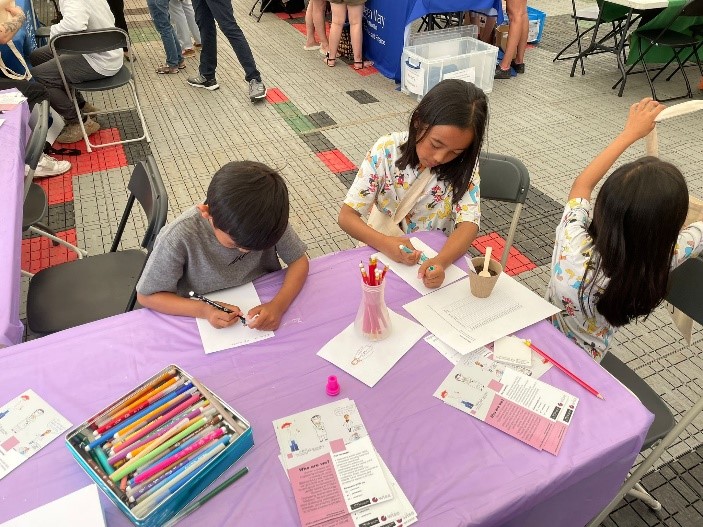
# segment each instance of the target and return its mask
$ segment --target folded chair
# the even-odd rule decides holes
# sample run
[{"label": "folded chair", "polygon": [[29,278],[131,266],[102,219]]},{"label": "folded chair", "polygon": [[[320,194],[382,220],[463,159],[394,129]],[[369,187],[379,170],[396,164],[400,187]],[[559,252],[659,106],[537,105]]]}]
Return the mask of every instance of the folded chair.
[{"label": "folded chair", "polygon": [[107,91],[127,86],[134,100],[135,106],[118,108],[91,113],[90,115],[103,114],[136,109],[140,120],[143,132],[140,137],[107,143],[97,144],[92,144],[87,136],[82,120],[79,120],[88,153],[93,149],[144,140],[151,142],[137,93],[135,70],[124,62],[121,68],[115,75],[97,80],[78,83],[69,86],[60,60],[60,55],[66,53],[86,54],[104,52],[119,49],[126,48],[128,53],[130,66],[134,63],[130,38],[126,32],[117,28],[110,28],[99,30],[65,33],[58,35],[51,39],[50,44],[53,55],[59,58],[57,62],[59,71],[66,91],[73,102],[78,116],[82,114],[75,95],[77,91],[86,92]]},{"label": "folded chair", "polygon": [[[35,106],[30,117],[30,124],[32,131],[25,152],[25,163],[28,168],[24,182],[24,195],[22,232],[28,232],[49,238],[54,246],[61,245],[77,253],[79,260],[88,254],[79,248],[56,236],[55,232],[48,227],[43,221],[48,211],[48,199],[44,189],[33,181],[37,166],[43,154],[48,130],[49,108],[49,101],[43,101]],[[32,273],[22,270],[24,276],[33,277]]]},{"label": "folded chair", "polygon": [[[48,334],[132,310],[136,302],[135,288],[157,235],[166,222],[168,203],[167,193],[153,157],[149,156],[146,161],[140,162],[135,166],[128,185],[129,195],[125,209],[117,229],[110,252],[60,264],[40,271],[30,281],[27,298],[27,321],[29,329],[36,334]],[[147,220],[147,226],[139,249],[118,250],[126,224],[130,218],[135,201],[139,202]]]},{"label": "folded chair", "polygon": [[530,179],[529,172],[523,163],[515,157],[481,152],[479,159],[480,181],[480,192],[481,200],[491,200],[503,202],[514,203],[515,207],[501,259],[501,264],[505,269],[510,249],[513,243],[518,221],[530,187]]}]

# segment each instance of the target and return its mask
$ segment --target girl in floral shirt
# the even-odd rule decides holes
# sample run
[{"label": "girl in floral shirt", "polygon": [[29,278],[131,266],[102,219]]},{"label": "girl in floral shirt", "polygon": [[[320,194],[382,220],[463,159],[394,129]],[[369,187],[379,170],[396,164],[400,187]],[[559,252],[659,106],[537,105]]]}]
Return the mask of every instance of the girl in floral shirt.
[{"label": "girl in floral shirt", "polygon": [[653,130],[656,117],[665,107],[649,97],[632,106],[625,129],[574,181],[564,213],[556,232],[556,240],[552,260],[552,273],[546,296],[549,301],[565,310],[553,317],[554,325],[600,362],[606,352],[617,329],[635,319],[648,316],[666,295],[669,271],[690,257],[694,257],[703,250],[703,222],[697,222],[682,230],[688,209],[689,197],[686,183],[681,173],[675,166],[654,157],[645,157],[620,167],[611,174],[601,188],[591,217],[591,195],[594,188],[622,153],[637,140],[643,138]]},{"label": "girl in floral shirt", "polygon": [[367,154],[345,199],[339,214],[339,225],[351,236],[381,251],[394,261],[410,265],[417,265],[421,252],[413,250],[410,254],[401,251],[400,244],[414,249],[407,237],[387,236],[376,231],[364,222],[360,215],[369,213],[373,206],[392,218],[407,191],[425,168],[431,169],[432,176],[419,199],[398,226],[406,235],[417,231],[440,230],[448,235],[447,241],[436,257],[427,260],[420,265],[418,275],[427,287],[438,287],[443,283],[445,275],[444,269],[467,251],[477,234],[480,220],[478,158],[488,120],[488,109],[486,95],[474,85],[460,80],[453,79],[440,82],[426,94],[412,114],[408,131],[381,137]]}]

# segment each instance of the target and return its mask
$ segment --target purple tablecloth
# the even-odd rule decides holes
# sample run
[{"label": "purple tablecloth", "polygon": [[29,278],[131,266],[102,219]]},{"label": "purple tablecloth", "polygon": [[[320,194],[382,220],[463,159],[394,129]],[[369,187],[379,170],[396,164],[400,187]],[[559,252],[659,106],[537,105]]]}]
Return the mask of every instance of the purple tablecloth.
[{"label": "purple tablecloth", "polygon": [[[19,319],[21,248],[24,178],[24,159],[26,143],[29,135],[28,121],[29,113],[27,103],[24,102],[13,110],[0,114],[0,118],[5,120],[0,129],[0,347],[21,343],[23,332],[23,326]],[[0,90],[0,93],[6,93],[10,90]]]},{"label": "purple tablecloth", "polygon": [[[374,443],[419,514],[418,526],[582,526],[605,505],[625,478],[653,417],[627,390],[545,321],[521,331],[600,390],[608,400],[598,400],[554,368],[542,379],[580,397],[580,404],[559,456],[538,451],[442,403],[431,395],[453,366],[421,339],[374,388],[370,388],[315,355],[322,345],[353,321],[360,297],[358,262],[372,252],[366,247],[313,259],[307,285],[289,310],[274,339],[205,356],[194,319],[160,315],[147,310],[125,314],[12,347],[0,359],[0,403],[31,387],[76,425],[172,362],[199,378],[252,423],[255,445],[227,474],[247,464],[250,474],[209,502],[185,521],[189,526],[299,526],[290,485],[279,462],[272,420],[332,401],[324,392],[327,375],[339,375],[341,396],[355,400]],[[58,439],[0,482],[0,522],[79,488],[91,482]],[[401,306],[419,294],[390,272],[386,292],[388,306],[406,315]],[[263,301],[270,299],[281,283],[282,273],[273,273],[256,282]],[[128,526],[128,520],[102,495],[109,527]],[[435,247],[444,235],[425,232],[421,237]]]}]

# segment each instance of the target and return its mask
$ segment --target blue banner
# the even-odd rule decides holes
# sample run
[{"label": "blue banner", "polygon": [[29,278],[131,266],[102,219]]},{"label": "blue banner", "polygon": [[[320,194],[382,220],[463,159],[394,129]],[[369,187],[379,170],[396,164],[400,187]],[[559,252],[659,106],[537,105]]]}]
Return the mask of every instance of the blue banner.
[{"label": "blue banner", "polygon": [[503,13],[501,0],[367,0],[364,9],[364,33],[363,50],[365,58],[373,60],[377,69],[385,76],[399,82],[401,74],[401,57],[404,44],[406,27],[415,20],[431,13],[439,13],[470,10],[487,12],[491,8],[497,9],[499,15]]}]

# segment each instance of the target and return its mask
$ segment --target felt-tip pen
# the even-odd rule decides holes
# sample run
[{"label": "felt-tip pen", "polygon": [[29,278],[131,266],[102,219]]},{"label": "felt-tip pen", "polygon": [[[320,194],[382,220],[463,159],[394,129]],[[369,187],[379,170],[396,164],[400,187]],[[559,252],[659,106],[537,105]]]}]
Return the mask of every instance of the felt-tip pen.
[{"label": "felt-tip pen", "polygon": [[[408,254],[413,254],[414,250],[404,245],[400,244],[399,247],[402,251]],[[421,263],[427,260],[428,258],[422,253],[421,252],[419,262]]]},{"label": "felt-tip pen", "polygon": [[[190,297],[200,300],[212,306],[213,307],[226,313],[233,313],[233,311],[226,307],[210,299],[209,299],[202,295],[198,294],[193,291],[190,291],[189,294]],[[244,326],[246,324],[246,318],[240,315],[238,317]]]}]

